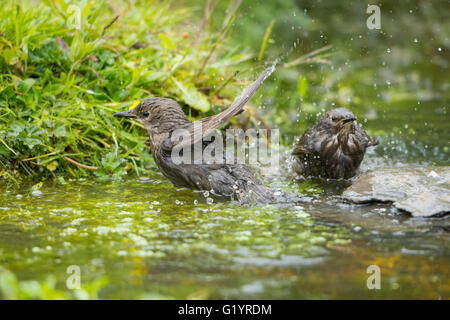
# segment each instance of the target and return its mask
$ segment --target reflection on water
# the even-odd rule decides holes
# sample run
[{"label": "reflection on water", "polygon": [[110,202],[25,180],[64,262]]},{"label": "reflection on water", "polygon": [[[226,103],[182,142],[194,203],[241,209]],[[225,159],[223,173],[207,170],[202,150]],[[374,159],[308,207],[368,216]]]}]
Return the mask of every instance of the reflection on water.
[{"label": "reflection on water", "polygon": [[369,120],[366,126],[370,128],[372,132],[382,134],[380,145],[376,150],[369,150],[380,156],[384,157],[391,160],[391,164],[398,162],[428,165],[433,164],[442,165],[446,165],[450,164],[450,152],[449,145],[450,137],[448,108],[443,101],[431,101],[418,103],[414,100],[390,104],[386,107],[387,111],[374,120]]},{"label": "reflection on water", "polygon": [[[21,281],[31,279],[43,280],[49,275],[55,275],[59,290],[65,290],[66,268],[70,265],[81,266],[82,283],[89,283],[101,278],[107,279],[98,295],[103,298],[322,298],[450,298],[450,286],[448,281],[450,256],[448,248],[450,219],[446,217],[430,219],[413,219],[384,205],[370,206],[345,205],[328,191],[309,203],[293,204],[286,207],[271,206],[243,208],[229,202],[207,204],[203,194],[184,189],[176,190],[158,172],[151,176],[125,181],[76,181],[65,183],[45,183],[40,192],[31,194],[29,188],[3,194],[0,199],[0,264],[15,273]],[[372,264],[380,266],[382,290],[368,290],[366,268]]]}]

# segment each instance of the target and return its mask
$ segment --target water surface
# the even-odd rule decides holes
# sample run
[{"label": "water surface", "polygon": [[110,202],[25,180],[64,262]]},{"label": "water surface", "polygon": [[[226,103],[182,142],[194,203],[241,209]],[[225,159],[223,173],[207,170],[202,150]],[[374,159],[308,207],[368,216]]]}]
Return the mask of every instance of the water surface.
[{"label": "water surface", "polygon": [[[336,195],[346,183],[311,181],[306,184],[290,182],[289,189],[301,188],[315,192],[321,187],[323,191],[311,202],[280,206],[272,205],[243,208],[232,202],[211,202],[201,193],[175,188],[157,171],[153,175],[122,181],[88,181],[46,182],[39,191],[30,192],[30,188],[3,193],[0,197],[0,264],[14,272],[20,281],[35,280],[44,281],[50,274],[56,281],[56,289],[66,292],[67,266],[80,265],[82,285],[89,285],[100,279],[102,284],[97,293],[100,298],[341,298],[450,298],[449,272],[450,252],[448,247],[450,221],[448,217],[421,219],[414,219],[385,205],[356,206],[342,203]],[[370,264],[381,268],[381,290],[369,290],[366,285],[368,275],[365,271]],[[273,187],[283,181],[274,181]]]}]

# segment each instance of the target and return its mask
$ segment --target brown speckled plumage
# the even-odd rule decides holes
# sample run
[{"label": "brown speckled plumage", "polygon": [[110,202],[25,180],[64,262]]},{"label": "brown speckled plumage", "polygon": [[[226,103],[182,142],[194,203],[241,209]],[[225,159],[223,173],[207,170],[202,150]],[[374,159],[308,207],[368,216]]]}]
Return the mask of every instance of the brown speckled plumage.
[{"label": "brown speckled plumage", "polygon": [[345,108],[338,108],[329,111],[323,115],[315,126],[307,130],[298,140],[295,144],[293,151],[294,160],[292,166],[293,170],[303,177],[312,176],[336,179],[343,178],[347,179],[353,177],[356,173],[365,154],[367,147],[378,145],[378,140],[369,137],[365,131],[355,124],[356,118],[351,111]]},{"label": "brown speckled plumage", "polygon": [[129,117],[134,118],[144,125],[148,132],[150,138],[151,152],[158,167],[164,175],[176,186],[185,187],[197,190],[211,191],[216,194],[233,197],[243,204],[254,202],[262,203],[275,202],[280,200],[272,190],[264,185],[254,174],[251,168],[244,164],[233,164],[221,163],[209,164],[205,163],[197,164],[175,164],[171,156],[172,150],[183,145],[183,141],[176,143],[170,138],[175,129],[186,129],[192,141],[183,147],[192,148],[198,146],[205,147],[205,142],[199,141],[196,131],[200,124],[202,130],[201,139],[215,130],[233,116],[241,112],[244,105],[273,70],[268,69],[251,85],[245,89],[242,95],[238,97],[228,109],[214,116],[202,119],[197,122],[189,122],[178,103],[173,100],[165,98],[148,98],[140,102],[138,106],[131,110],[115,114],[115,116]]}]

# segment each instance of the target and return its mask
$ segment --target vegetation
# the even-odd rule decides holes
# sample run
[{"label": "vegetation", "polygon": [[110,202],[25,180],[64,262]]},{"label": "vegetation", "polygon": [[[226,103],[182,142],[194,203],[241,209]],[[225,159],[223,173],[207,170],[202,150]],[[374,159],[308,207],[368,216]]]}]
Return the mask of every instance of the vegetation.
[{"label": "vegetation", "polygon": [[98,292],[107,282],[107,278],[100,278],[83,286],[78,289],[71,291],[66,290],[64,291],[56,288],[56,280],[54,276],[48,276],[44,281],[30,280],[20,281],[14,273],[0,266],[0,299],[5,300],[27,300],[31,299],[50,300],[73,299],[81,300],[90,299],[98,299]]},{"label": "vegetation", "polygon": [[[119,176],[131,171],[139,172],[145,170],[144,163],[153,163],[144,144],[147,139],[140,126],[112,118],[112,113],[129,108],[135,101],[150,96],[172,97],[182,103],[188,115],[194,117],[214,112],[221,106],[226,106],[243,83],[233,76],[237,65],[251,56],[232,49],[227,43],[229,31],[237,15],[237,7],[232,7],[221,28],[207,31],[185,24],[192,12],[186,8],[177,8],[164,1],[119,1],[108,2],[88,1],[72,2],[46,0],[42,2],[5,0],[0,9],[0,146],[0,176],[16,182],[25,174],[33,177],[64,176],[80,177],[94,172],[98,176]],[[220,59],[215,52],[222,51]]]}]

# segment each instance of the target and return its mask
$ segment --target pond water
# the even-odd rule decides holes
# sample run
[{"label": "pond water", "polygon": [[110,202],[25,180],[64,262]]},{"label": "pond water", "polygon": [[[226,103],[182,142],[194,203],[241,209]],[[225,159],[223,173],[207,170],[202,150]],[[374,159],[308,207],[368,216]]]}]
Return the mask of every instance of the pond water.
[{"label": "pond water", "polygon": [[[413,218],[384,204],[364,205],[348,205],[338,198],[348,181],[329,182],[321,180],[294,181],[283,174],[265,180],[271,187],[310,194],[312,202],[248,207],[217,199],[211,204],[202,193],[173,187],[156,168],[151,175],[120,180],[67,180],[45,181],[38,191],[31,183],[7,191],[0,185],[0,266],[14,273],[0,268],[0,297],[51,297],[52,290],[65,293],[71,292],[66,285],[68,266],[80,266],[81,284],[88,296],[75,292],[74,297],[117,299],[162,298],[188,299],[259,298],[287,299],[314,298],[393,298],[450,299],[450,216],[427,218]],[[367,114],[356,114],[370,134],[380,136],[380,145],[368,152],[361,169],[410,165],[449,165],[449,140],[448,94],[419,101],[415,98],[388,100],[377,92],[363,94],[359,105],[368,105]],[[380,267],[381,290],[369,290],[367,286],[367,268],[372,265]],[[448,79],[443,68],[428,72],[444,90],[448,92]],[[375,64],[364,66],[368,80],[379,67]],[[367,87],[354,83],[354,90],[366,91]],[[290,142],[299,133],[289,133]]]},{"label": "pond water", "polygon": [[[173,187],[156,169],[152,175],[122,181],[88,180],[45,182],[38,191],[26,186],[0,194],[0,265],[13,272],[25,288],[32,287],[30,280],[55,283],[55,289],[66,293],[67,268],[71,265],[80,266],[81,284],[95,298],[289,298],[450,298],[450,249],[450,220],[448,216],[424,219],[413,218],[386,205],[368,205],[360,206],[345,204],[337,197],[348,182],[329,182],[318,180],[294,182],[281,175],[271,180],[270,185],[275,188],[280,186],[293,192],[300,190],[312,195],[313,201],[279,206],[273,205],[244,208],[227,201],[208,202],[202,193]],[[416,113],[416,117],[426,116],[438,138],[433,138],[429,131],[422,134],[419,121],[412,140],[412,131],[382,138],[381,147],[369,152],[362,166],[364,171],[368,168],[409,164],[448,164],[447,142],[449,138],[446,119],[429,111]],[[379,266],[381,273],[381,290],[368,290],[366,283],[369,275],[366,271],[370,265]],[[392,117],[392,124],[402,127],[402,121],[412,124],[404,109]],[[376,130],[379,121],[368,121],[366,125]],[[385,121],[383,127],[391,125]]]}]

